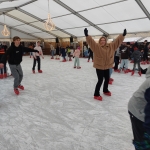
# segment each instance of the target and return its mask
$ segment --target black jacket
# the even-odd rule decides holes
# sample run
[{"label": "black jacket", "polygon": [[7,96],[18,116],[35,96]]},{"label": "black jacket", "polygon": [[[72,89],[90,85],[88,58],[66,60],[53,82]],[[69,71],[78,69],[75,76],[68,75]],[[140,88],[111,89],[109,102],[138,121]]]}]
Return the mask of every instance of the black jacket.
[{"label": "black jacket", "polygon": [[128,59],[129,57],[130,52],[128,47],[126,46],[122,46],[120,47],[121,59]]},{"label": "black jacket", "polygon": [[35,50],[25,47],[21,46],[21,45],[18,47],[15,46],[13,42],[6,52],[0,61],[0,63],[6,63],[7,59],[8,61],[8,63],[13,65],[17,65],[21,63],[22,61],[23,53],[26,52],[37,52],[39,51]]}]

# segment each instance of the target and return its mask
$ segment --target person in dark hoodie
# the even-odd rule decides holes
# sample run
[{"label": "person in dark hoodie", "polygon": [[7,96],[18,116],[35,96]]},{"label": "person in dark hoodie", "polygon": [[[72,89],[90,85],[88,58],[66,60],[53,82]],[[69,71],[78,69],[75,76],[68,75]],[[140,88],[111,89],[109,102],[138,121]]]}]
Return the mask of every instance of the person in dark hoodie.
[{"label": "person in dark hoodie", "polygon": [[148,43],[146,39],[144,42],[144,51],[143,60],[143,64],[147,64],[145,63],[149,64],[148,57],[148,53],[149,49],[148,48]]},{"label": "person in dark hoodie", "polygon": [[139,88],[133,95],[130,99],[129,103],[128,104],[128,109],[132,126],[133,134],[134,137],[133,142],[134,145],[136,150],[150,150],[150,66],[147,70],[146,75],[146,79],[142,85]]},{"label": "person in dark hoodie", "polygon": [[87,62],[91,61],[90,60],[91,57],[92,59],[92,63],[93,61],[93,52],[89,46],[88,54],[89,53],[88,61]]},{"label": "person in dark hoodie", "polygon": [[120,67],[118,71],[120,74],[121,70],[123,70],[124,67],[124,73],[128,73],[128,60],[130,53],[129,48],[130,44],[128,41],[126,45],[126,43],[121,45],[120,49],[121,57],[121,62]]},{"label": "person in dark hoodie", "polygon": [[135,75],[134,74],[136,67],[137,64],[138,66],[138,73],[141,77],[141,69],[140,65],[142,54],[139,50],[138,48],[138,44],[136,42],[134,46],[134,51],[131,57],[134,59],[134,64],[133,69],[131,75]]},{"label": "person in dark hoodie", "polygon": [[0,68],[3,68],[5,63],[6,63],[6,62],[8,58],[8,61],[12,75],[14,78],[14,91],[16,95],[19,95],[19,91],[18,88],[22,90],[24,90],[24,88],[21,84],[21,82],[23,78],[23,72],[20,64],[22,61],[23,53],[26,52],[37,52],[39,51],[35,50],[21,46],[20,43],[21,40],[20,37],[16,36],[13,39],[13,41],[11,45],[0,61]]}]

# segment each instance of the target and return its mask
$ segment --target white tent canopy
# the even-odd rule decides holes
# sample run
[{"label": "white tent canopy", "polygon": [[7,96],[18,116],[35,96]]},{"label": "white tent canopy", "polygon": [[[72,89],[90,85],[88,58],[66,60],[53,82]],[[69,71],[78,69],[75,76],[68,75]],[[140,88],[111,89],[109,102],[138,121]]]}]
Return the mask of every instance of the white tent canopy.
[{"label": "white tent canopy", "polygon": [[[15,0],[11,1],[5,0],[0,0],[0,24],[7,24],[10,28],[18,30],[23,32],[29,34],[34,37],[38,37],[42,39],[53,39],[57,37],[60,38],[67,38],[72,36],[75,37],[84,37],[84,30],[85,26],[89,30],[89,34],[93,36],[100,36],[104,33],[112,36],[118,34],[122,33],[125,28],[127,29],[128,33],[132,33],[137,34],[139,33],[150,32],[150,5],[148,0],[87,0],[49,0],[49,8],[52,19],[56,26],[56,29],[50,32],[44,28],[43,23],[47,18],[48,12],[48,0]],[[4,21],[4,17],[3,13],[5,13],[5,23]]]}]

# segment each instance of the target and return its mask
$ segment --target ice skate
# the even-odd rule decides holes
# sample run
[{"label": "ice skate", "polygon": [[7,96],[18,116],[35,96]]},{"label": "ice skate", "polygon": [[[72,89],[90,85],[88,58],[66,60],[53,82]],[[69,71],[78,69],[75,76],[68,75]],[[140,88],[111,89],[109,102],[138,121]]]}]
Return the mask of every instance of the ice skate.
[{"label": "ice skate", "polygon": [[103,91],[104,95],[109,96],[111,96],[111,92],[109,90],[108,92],[104,92]]},{"label": "ice skate", "polygon": [[16,87],[16,89],[14,89],[15,94],[18,95],[19,95],[19,91]]},{"label": "ice skate", "polygon": [[141,71],[140,71],[138,73],[141,77]]},{"label": "ice skate", "polygon": [[38,70],[38,73],[42,73],[43,71],[42,70]]},{"label": "ice skate", "polygon": [[94,99],[101,101],[102,101],[102,97],[100,96],[94,96]]},{"label": "ice skate", "polygon": [[132,71],[131,76],[135,75],[134,74],[134,71]]},{"label": "ice skate", "polygon": [[20,85],[17,87],[22,90],[24,90],[24,86]]}]

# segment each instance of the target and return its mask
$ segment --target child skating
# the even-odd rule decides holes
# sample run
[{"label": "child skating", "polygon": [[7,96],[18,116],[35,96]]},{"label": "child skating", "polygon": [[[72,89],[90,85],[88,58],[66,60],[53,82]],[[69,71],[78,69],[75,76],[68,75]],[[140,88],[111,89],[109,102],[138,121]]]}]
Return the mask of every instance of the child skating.
[{"label": "child skating", "polygon": [[80,53],[81,53],[79,47],[78,47],[73,54],[73,57],[75,57],[74,66],[75,69],[77,66],[77,69],[81,69],[80,64],[80,59],[79,61]]},{"label": "child skating", "polygon": [[35,75],[35,71],[36,61],[38,62],[38,72],[41,73],[42,73],[41,67],[41,63],[40,54],[44,60],[44,58],[43,53],[41,47],[40,46],[40,42],[38,41],[35,48],[34,49],[39,51],[34,53],[33,54],[33,66],[32,70]]},{"label": "child skating", "polygon": [[29,48],[24,47],[20,45],[20,41],[21,39],[17,36],[16,35],[13,39],[13,41],[11,45],[4,55],[0,61],[0,68],[3,68],[5,63],[6,63],[8,57],[8,61],[12,75],[14,78],[14,91],[16,95],[19,95],[19,91],[18,88],[22,90],[24,90],[24,86],[20,84],[22,83],[21,82],[23,78],[23,72],[20,64],[22,61],[23,53],[26,52],[38,52],[37,50],[33,50]]},{"label": "child skating", "polygon": [[134,59],[134,64],[133,69],[131,75],[133,76],[135,72],[136,66],[137,64],[138,66],[138,73],[141,77],[141,69],[140,64],[142,53],[139,51],[137,43],[134,45],[134,51],[131,57]]}]

